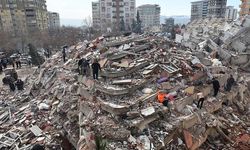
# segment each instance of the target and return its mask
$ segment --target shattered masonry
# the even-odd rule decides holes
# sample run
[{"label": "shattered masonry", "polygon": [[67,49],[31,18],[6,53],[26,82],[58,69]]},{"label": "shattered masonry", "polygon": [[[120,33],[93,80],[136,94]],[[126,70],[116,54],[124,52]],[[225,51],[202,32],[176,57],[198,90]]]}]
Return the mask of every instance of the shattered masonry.
[{"label": "shattered masonry", "polygon": [[[0,149],[25,150],[31,148],[34,143],[45,144],[48,149],[61,149],[65,136],[77,150],[87,150],[96,149],[95,138],[101,137],[102,141],[107,141],[107,149],[136,149],[140,150],[159,149],[228,149],[250,149],[250,73],[249,61],[250,43],[250,17],[246,17],[244,21],[236,21],[230,24],[226,23],[223,19],[210,19],[196,20],[189,24],[182,35],[177,35],[176,44],[169,40],[159,36],[139,35],[131,35],[127,37],[102,37],[90,42],[90,47],[86,48],[88,43],[82,42],[69,48],[68,61],[63,65],[60,52],[57,53],[32,74],[25,79],[25,90],[11,95],[6,87],[1,87],[0,114]],[[98,57],[102,68],[100,81],[93,81],[91,76],[87,77],[79,76],[76,70],[78,56],[84,57],[91,60]],[[169,93],[177,93],[177,96],[168,108],[157,102],[157,90],[163,90]],[[214,76],[220,81],[221,91],[215,99],[212,95],[212,85],[207,83]],[[231,73],[237,82],[230,92],[226,92],[222,89]],[[197,95],[201,91],[206,99],[202,109],[197,109]]]}]

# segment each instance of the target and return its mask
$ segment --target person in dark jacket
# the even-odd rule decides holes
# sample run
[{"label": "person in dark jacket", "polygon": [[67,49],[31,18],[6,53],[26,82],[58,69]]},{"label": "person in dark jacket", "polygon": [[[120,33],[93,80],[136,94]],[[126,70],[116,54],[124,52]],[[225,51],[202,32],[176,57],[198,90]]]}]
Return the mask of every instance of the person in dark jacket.
[{"label": "person in dark jacket", "polygon": [[1,61],[1,63],[4,69],[8,68],[7,67],[7,59],[5,58],[4,57]]},{"label": "person in dark jacket", "polygon": [[0,63],[0,74],[2,74],[3,70],[3,68],[1,62]]},{"label": "person in dark jacket", "polygon": [[10,81],[9,84],[10,89],[13,93],[16,89],[15,85],[13,81]]},{"label": "person in dark jacket", "polygon": [[78,67],[79,75],[82,75],[82,68],[83,62],[83,58],[82,58],[80,59],[79,59],[78,63]]},{"label": "person in dark jacket", "polygon": [[12,57],[11,62],[13,69],[15,69],[15,62],[16,64],[14,57],[13,59]]},{"label": "person in dark jacket", "polygon": [[199,93],[197,94],[198,102],[197,107],[201,109],[203,105],[205,99],[203,95],[203,93]]},{"label": "person in dark jacket", "polygon": [[[82,69],[83,75],[87,76],[88,74],[88,70],[89,72],[90,65],[88,61],[89,60],[84,59],[82,65]],[[97,74],[97,79],[98,77],[98,72]]]},{"label": "person in dark jacket", "polygon": [[62,52],[64,64],[66,61],[66,50],[68,47],[69,46],[64,46]]},{"label": "person in dark jacket", "polygon": [[97,60],[94,60],[94,63],[92,64],[93,78],[94,79],[98,80],[98,74],[100,70],[101,72],[101,68],[100,65]]},{"label": "person in dark jacket", "polygon": [[225,86],[225,91],[226,91],[230,92],[233,85],[234,85],[235,81],[235,80],[231,74],[230,76],[227,80],[227,82]]},{"label": "person in dark jacket", "polygon": [[16,86],[18,90],[23,90],[24,84],[24,82],[20,79],[19,78],[16,82]]},{"label": "person in dark jacket", "polygon": [[216,97],[218,93],[220,88],[220,84],[218,80],[214,78],[213,78],[212,82],[214,91],[214,95],[212,96]]}]

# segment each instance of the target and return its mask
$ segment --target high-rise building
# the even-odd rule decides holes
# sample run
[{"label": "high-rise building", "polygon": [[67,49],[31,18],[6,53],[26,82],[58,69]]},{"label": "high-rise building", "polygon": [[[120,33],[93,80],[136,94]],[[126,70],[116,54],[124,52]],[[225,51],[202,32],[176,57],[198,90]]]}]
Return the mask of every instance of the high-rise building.
[{"label": "high-rise building", "polygon": [[[135,0],[99,0],[99,2],[96,2],[92,3],[92,7],[93,25],[96,26],[100,25],[101,30],[105,31],[108,29],[106,28],[111,28],[114,30],[119,30],[120,25],[123,19],[126,29],[128,29],[130,28],[134,18],[135,18],[136,13],[135,4]],[[98,10],[99,7],[99,12]],[[97,20],[99,19],[100,21]]]},{"label": "high-rise building", "polygon": [[93,26],[96,28],[100,28],[101,27],[100,24],[100,3],[98,2],[92,2],[92,16]]},{"label": "high-rise building", "polygon": [[58,29],[60,26],[60,17],[58,13],[54,12],[48,12],[48,28],[51,29]]},{"label": "high-rise building", "polygon": [[208,0],[208,17],[223,18],[225,18],[226,8],[227,4],[227,0]]},{"label": "high-rise building", "polygon": [[225,18],[226,10],[227,0],[202,0],[200,1],[196,1],[191,3],[191,20],[193,20],[203,18],[210,17],[221,18]]},{"label": "high-rise building", "polygon": [[235,10],[233,6],[228,6],[226,10],[225,19],[228,21],[232,21],[236,19],[237,19],[237,15],[238,11],[236,8]]},{"label": "high-rise building", "polygon": [[24,8],[24,3],[20,1],[12,1],[0,0],[0,28],[2,31],[14,33],[18,34],[26,31],[27,30],[26,25],[26,20]]},{"label": "high-rise building", "polygon": [[41,30],[41,31],[49,29],[48,28],[48,22],[46,0],[28,0],[24,1],[25,6],[25,10],[27,25],[28,30],[32,32],[32,31]]},{"label": "high-rise building", "polygon": [[138,7],[137,10],[139,12],[140,18],[142,22],[142,27],[146,28],[148,27],[159,26],[160,24],[160,11],[161,9],[159,5],[158,5],[146,4],[148,5],[143,5]]},{"label": "high-rise building", "polygon": [[199,1],[191,2],[191,21],[193,20],[207,17],[208,9],[208,0],[201,0],[203,1]]},{"label": "high-rise building", "polygon": [[241,0],[242,2],[242,4],[240,6],[241,10],[240,11],[240,17],[243,17],[247,15],[250,15],[250,0]]},{"label": "high-rise building", "polygon": [[6,31],[7,32],[11,32],[17,35],[20,34],[25,33],[28,31],[43,30],[47,30],[48,26],[46,0],[0,0],[0,30]]}]

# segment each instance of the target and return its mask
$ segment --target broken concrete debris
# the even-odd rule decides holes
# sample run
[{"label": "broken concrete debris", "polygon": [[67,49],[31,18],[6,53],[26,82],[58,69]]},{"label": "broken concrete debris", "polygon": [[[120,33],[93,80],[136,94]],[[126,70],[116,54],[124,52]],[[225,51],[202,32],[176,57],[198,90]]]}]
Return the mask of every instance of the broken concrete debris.
[{"label": "broken concrete debris", "polygon": [[[25,79],[25,90],[10,94],[7,87],[1,87],[0,96],[0,149],[10,149],[14,150],[29,149],[35,144],[42,144],[48,149],[53,149],[57,150],[61,148],[67,149],[88,150],[96,149],[99,144],[105,145],[106,149],[135,149],[140,150],[163,149],[233,149],[250,149],[250,117],[250,94],[249,53],[249,17],[246,17],[242,24],[238,21],[228,24],[222,19],[210,19],[196,20],[189,24],[183,34],[178,36],[177,43],[159,36],[145,35],[131,35],[127,37],[103,37],[91,42],[82,42],[69,48],[69,57],[67,63],[62,63],[60,51],[47,60],[44,64]],[[98,58],[102,69],[100,80],[93,80],[91,76],[79,76],[76,70],[79,56],[91,60]],[[157,94],[160,90],[173,97],[167,108],[157,101]],[[218,97],[213,97],[212,86],[209,82],[215,76],[222,86]],[[230,74],[234,76],[236,83],[230,92],[225,91],[224,87]],[[202,109],[196,107],[198,101],[197,93],[202,93],[205,99]]]}]

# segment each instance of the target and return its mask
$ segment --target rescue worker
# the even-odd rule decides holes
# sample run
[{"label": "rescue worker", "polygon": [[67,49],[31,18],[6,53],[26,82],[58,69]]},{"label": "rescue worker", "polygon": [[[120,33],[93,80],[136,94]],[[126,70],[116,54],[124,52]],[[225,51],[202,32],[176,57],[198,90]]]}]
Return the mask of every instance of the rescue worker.
[{"label": "rescue worker", "polygon": [[[87,76],[89,71],[90,65],[88,61],[89,60],[83,59],[82,68],[83,75]],[[97,80],[98,78],[98,72],[97,74]],[[100,68],[100,64],[98,67]],[[98,64],[99,64],[99,63],[98,62]]]},{"label": "rescue worker", "polygon": [[15,70],[11,73],[12,75],[12,76],[16,82],[17,78],[18,80],[18,75],[16,71]]},{"label": "rescue worker", "polygon": [[64,46],[62,52],[64,64],[66,61],[66,52],[67,46]]},{"label": "rescue worker", "polygon": [[15,63],[15,58],[12,58],[11,63],[13,67],[13,69],[15,69],[15,65],[16,61]]},{"label": "rescue worker", "polygon": [[226,91],[230,92],[233,85],[234,85],[235,81],[235,80],[231,74],[230,76],[227,80],[227,82],[225,86],[225,91]]},{"label": "rescue worker", "polygon": [[101,72],[101,68],[100,65],[96,59],[95,59],[92,65],[93,77],[94,81],[95,79],[98,80],[98,75],[100,70]]},{"label": "rescue worker", "polygon": [[169,106],[169,102],[174,100],[174,97],[171,93],[167,94],[161,91],[159,91],[158,94],[158,102],[163,104],[164,106],[168,107]]},{"label": "rescue worker", "polygon": [[17,58],[17,62],[18,66],[17,64],[18,68],[21,68],[21,54],[19,52]]},{"label": "rescue worker", "polygon": [[16,67],[18,70],[19,66],[19,60],[17,58],[15,62],[16,63]]},{"label": "rescue worker", "polygon": [[1,62],[0,63],[0,74],[2,74],[3,70],[3,68]]},{"label": "rescue worker", "polygon": [[1,63],[4,69],[8,68],[7,67],[7,59],[5,58],[4,57],[1,61]]},{"label": "rescue worker", "polygon": [[160,91],[158,93],[157,99],[158,97],[158,102],[163,104],[164,100],[165,100],[165,96],[166,94],[164,92]]},{"label": "rescue worker", "polygon": [[203,93],[197,93],[198,102],[197,107],[201,109],[203,105],[203,103],[205,99],[203,95]]},{"label": "rescue worker", "polygon": [[83,58],[80,58],[78,62],[78,67],[79,75],[82,75],[82,68],[83,62]]},{"label": "rescue worker", "polygon": [[23,90],[24,82],[20,79],[19,78],[16,82],[16,86],[18,90]]},{"label": "rescue worker", "polygon": [[216,97],[218,94],[220,88],[220,84],[218,80],[214,78],[213,77],[212,82],[214,91],[214,95],[212,96]]},{"label": "rescue worker", "polygon": [[14,92],[16,90],[15,85],[13,80],[10,80],[9,84],[10,90],[10,91]]}]

